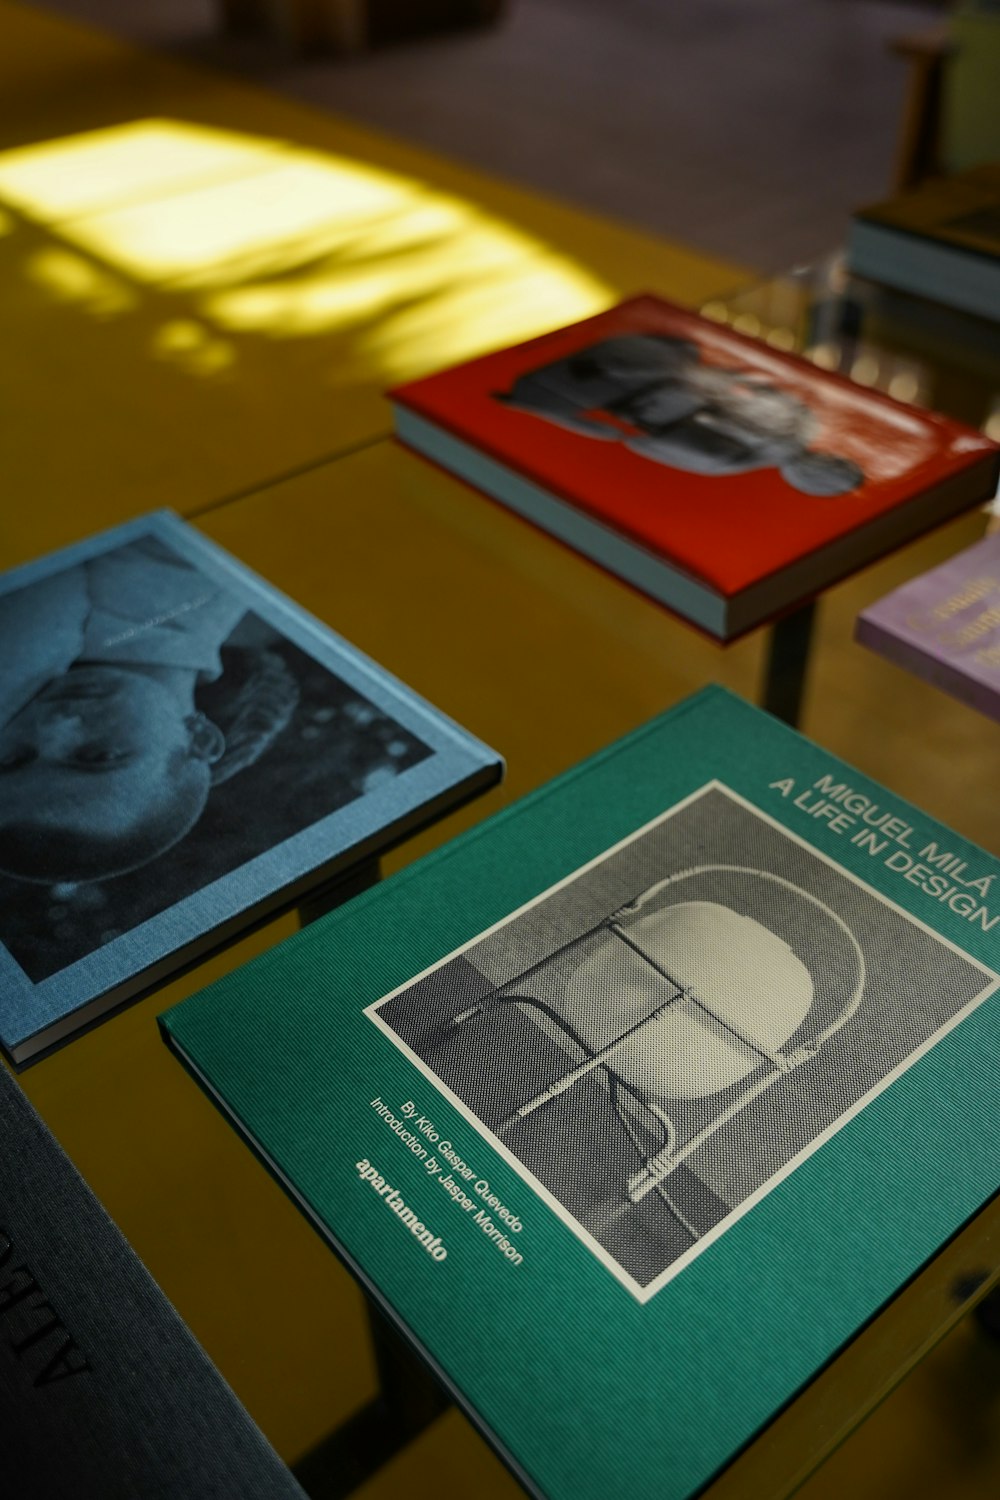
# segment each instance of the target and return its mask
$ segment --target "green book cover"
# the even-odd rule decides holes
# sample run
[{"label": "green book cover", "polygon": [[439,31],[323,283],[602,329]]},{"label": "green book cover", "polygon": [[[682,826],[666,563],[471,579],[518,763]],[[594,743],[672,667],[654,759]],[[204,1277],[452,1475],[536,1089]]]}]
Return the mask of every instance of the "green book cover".
[{"label": "green book cover", "polygon": [[532,1491],[575,1500],[630,1492],[685,1497],[709,1480],[995,1191],[1000,1173],[997,1074],[1000,864],[778,722],[720,689],[710,687],[164,1016],[165,1037],[368,1288],[387,1307]]}]

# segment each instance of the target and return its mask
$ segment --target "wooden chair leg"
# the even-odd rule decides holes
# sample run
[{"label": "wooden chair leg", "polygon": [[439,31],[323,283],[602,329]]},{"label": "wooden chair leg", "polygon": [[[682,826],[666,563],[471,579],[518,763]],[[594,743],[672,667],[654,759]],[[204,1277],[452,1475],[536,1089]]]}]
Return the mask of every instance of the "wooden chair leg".
[{"label": "wooden chair leg", "polygon": [[947,26],[938,26],[929,30],[896,39],[890,49],[909,65],[909,75],[897,148],[892,188],[894,192],[902,191],[940,170],[941,111],[944,72],[952,49]]}]

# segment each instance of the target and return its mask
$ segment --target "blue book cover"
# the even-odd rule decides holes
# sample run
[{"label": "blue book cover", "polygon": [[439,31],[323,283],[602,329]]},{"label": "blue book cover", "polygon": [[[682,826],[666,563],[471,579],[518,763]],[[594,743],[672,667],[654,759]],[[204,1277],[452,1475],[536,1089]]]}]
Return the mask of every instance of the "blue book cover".
[{"label": "blue book cover", "polygon": [[0,1041],[13,1063],[24,1062],[250,924],[370,862],[403,837],[501,779],[502,759],[294,603],[172,514],[158,511],[11,572],[0,579]]}]

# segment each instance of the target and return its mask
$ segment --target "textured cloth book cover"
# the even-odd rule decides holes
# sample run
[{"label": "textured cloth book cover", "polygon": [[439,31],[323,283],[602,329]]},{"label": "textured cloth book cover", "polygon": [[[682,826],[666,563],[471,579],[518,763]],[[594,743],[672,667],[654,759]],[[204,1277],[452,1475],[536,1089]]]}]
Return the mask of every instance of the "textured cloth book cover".
[{"label": "textured cloth book cover", "polygon": [[726,637],[752,626],[992,491],[998,461],[990,440],[941,416],[911,408],[653,296],[640,296],[595,317],[399,388],[393,394],[399,436],[716,635]]},{"label": "textured cloth book cover", "polygon": [[868,608],[857,618],[856,637],[860,642],[987,715],[1000,720],[1000,534],[993,534],[936,568],[913,579]]},{"label": "textured cloth book cover", "polygon": [[5,1069],[0,1069],[0,1326],[0,1430],[3,1440],[3,1493],[12,1500],[234,1500],[303,1500],[303,1493],[120,1234]]},{"label": "textured cloth book cover", "polygon": [[404,1328],[531,1490],[564,1500],[648,1492],[671,1500],[690,1495],[737,1452],[997,1188],[997,1000],[1000,924],[999,864],[777,721],[717,688],[709,688],[164,1016],[165,1038],[359,1277]]},{"label": "textured cloth book cover", "polygon": [[0,1042],[19,1063],[251,921],[374,858],[404,835],[491,785],[503,772],[500,758],[303,610],[170,513],[160,511],[5,575],[0,586]]}]

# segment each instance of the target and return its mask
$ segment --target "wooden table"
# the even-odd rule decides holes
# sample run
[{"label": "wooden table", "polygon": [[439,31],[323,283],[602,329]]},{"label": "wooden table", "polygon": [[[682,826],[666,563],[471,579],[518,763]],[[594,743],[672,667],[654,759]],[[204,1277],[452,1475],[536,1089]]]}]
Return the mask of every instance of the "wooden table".
[{"label": "wooden table", "polygon": [[[391,441],[383,441],[206,514],[200,527],[507,755],[510,773],[503,787],[406,844],[385,862],[391,871],[628,730],[710,678],[754,698],[765,663],[761,633],[722,650],[582,559]],[[288,919],[272,925],[89,1033],[22,1075],[24,1088],[280,1452],[294,1459],[374,1393],[374,1380],[360,1299],[333,1257],[161,1045],[155,1014],[292,930]],[[822,610],[806,728],[834,750],[986,843],[1000,839],[1000,809],[981,796],[993,750],[986,721],[849,643],[856,610],[904,578],[975,539],[983,520],[967,516],[828,593]],[[964,1310],[951,1291],[961,1275],[996,1264],[997,1214],[978,1221],[750,1450],[719,1495],[746,1494],[735,1475],[762,1466],[771,1494],[843,1436]],[[946,775],[953,754],[964,775]]]}]

